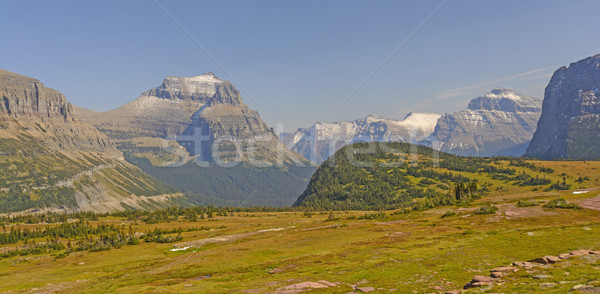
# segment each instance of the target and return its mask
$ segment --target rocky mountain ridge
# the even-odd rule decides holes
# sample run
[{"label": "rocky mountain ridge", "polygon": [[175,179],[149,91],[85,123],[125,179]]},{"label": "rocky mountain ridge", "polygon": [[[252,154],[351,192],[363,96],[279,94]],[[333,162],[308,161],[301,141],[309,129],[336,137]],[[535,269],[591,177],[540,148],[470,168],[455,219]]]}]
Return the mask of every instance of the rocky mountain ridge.
[{"label": "rocky mountain ridge", "polygon": [[273,130],[261,118],[258,112],[249,108],[242,100],[240,94],[231,83],[227,81],[217,86],[214,96],[200,109],[191,117],[192,122],[177,139],[193,155],[199,155],[201,159],[206,161],[225,160],[233,160],[251,162],[260,166],[281,164],[286,163],[304,165],[309,164],[306,160],[283,145]]},{"label": "rocky mountain ridge", "polygon": [[129,139],[142,136],[153,137],[165,137],[179,135],[191,122],[190,117],[208,101],[216,92],[218,86],[225,82],[211,72],[200,75],[187,77],[168,76],[164,79],[161,85],[144,92],[136,99],[116,109],[105,112],[97,112],[76,107],[76,113],[86,121],[94,125],[100,130],[115,139]]},{"label": "rocky mountain ridge", "polygon": [[46,87],[37,80],[0,69],[0,93],[2,108],[0,108],[0,213],[25,211],[33,209],[44,210],[78,211],[87,210],[102,212],[121,210],[133,207],[144,208],[167,206],[178,202],[170,198],[181,198],[182,195],[176,195],[174,189],[165,185],[123,160],[123,153],[117,150],[113,141],[92,126],[80,120],[73,112],[73,107],[60,92]]},{"label": "rocky mountain ridge", "polygon": [[537,129],[527,150],[526,156],[548,159],[585,159],[589,160],[600,159],[600,54],[572,63],[569,67],[564,66],[555,71],[545,91],[542,113]]},{"label": "rocky mountain ridge", "polygon": [[126,160],[167,184],[174,186],[191,195],[197,203],[238,206],[243,205],[258,205],[273,206],[290,205],[297,194],[303,190],[314,170],[308,161],[282,144],[275,133],[261,118],[258,112],[249,108],[243,101],[241,95],[230,82],[221,80],[211,73],[190,77],[167,77],[160,86],[145,92],[135,100],[115,110],[104,113],[95,113],[79,109],[85,118],[118,142],[119,149],[124,152]]},{"label": "rocky mountain ridge", "polygon": [[446,114],[440,117],[433,133],[419,143],[450,153],[467,156],[489,156],[504,155],[521,156],[524,152],[535,131],[537,122],[541,113],[542,100],[517,93],[511,89],[495,88],[488,93],[469,102],[467,109],[451,114]]},{"label": "rocky mountain ridge", "polygon": [[299,129],[293,133],[287,133],[281,134],[282,141],[292,150],[302,155],[306,158],[316,163],[321,163],[338,150],[346,145],[356,142],[402,142],[415,143],[423,139],[432,133],[440,114],[426,113],[410,113],[402,120],[395,120],[372,115],[353,121],[347,121],[332,123],[324,123],[318,122],[307,129]]}]

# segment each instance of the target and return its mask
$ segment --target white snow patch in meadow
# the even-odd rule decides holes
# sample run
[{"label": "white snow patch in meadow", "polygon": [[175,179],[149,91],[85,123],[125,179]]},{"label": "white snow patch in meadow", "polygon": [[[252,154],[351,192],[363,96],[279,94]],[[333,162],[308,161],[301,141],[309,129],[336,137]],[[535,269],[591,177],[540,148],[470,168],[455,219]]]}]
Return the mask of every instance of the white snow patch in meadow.
[{"label": "white snow patch in meadow", "polygon": [[573,191],[573,194],[582,194],[587,193],[590,191]]},{"label": "white snow patch in meadow", "polygon": [[188,247],[176,248],[169,250],[172,251],[181,251],[191,248],[189,245]]}]

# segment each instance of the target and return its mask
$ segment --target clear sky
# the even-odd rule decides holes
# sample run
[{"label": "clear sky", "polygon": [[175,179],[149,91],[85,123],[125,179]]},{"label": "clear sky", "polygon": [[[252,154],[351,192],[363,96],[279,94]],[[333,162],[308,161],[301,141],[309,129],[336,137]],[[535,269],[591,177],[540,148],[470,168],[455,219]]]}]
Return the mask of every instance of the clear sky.
[{"label": "clear sky", "polygon": [[[468,101],[496,87],[506,87],[540,98],[552,72],[559,67],[600,52],[600,1],[448,0],[380,1],[156,1],[8,1],[0,1],[0,68],[40,79],[45,85],[63,92],[73,104],[96,110],[110,110],[134,99],[142,92],[160,84],[166,75],[189,76],[211,71],[223,79],[232,80],[249,106],[257,110],[271,127],[281,122],[287,130],[309,126],[318,121],[324,122],[356,119],[371,114],[401,119],[408,112],[454,112],[465,108]],[[160,6],[170,13],[183,30]],[[441,8],[425,22],[442,3]],[[202,48],[214,56],[214,61]]]}]

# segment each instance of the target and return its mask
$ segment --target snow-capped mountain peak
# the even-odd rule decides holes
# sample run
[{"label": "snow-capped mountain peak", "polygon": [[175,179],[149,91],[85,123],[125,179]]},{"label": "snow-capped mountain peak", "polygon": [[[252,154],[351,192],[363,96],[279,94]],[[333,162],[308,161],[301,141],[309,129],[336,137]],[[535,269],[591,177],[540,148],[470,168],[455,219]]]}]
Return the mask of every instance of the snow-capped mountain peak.
[{"label": "snow-capped mountain peak", "polygon": [[210,72],[203,74],[189,77],[171,76],[166,77],[161,85],[146,92],[142,95],[152,96],[164,99],[175,100],[191,100],[204,102],[215,94],[217,89],[217,86],[225,82]]},{"label": "snow-capped mountain peak", "polygon": [[346,121],[330,123],[324,123],[318,122],[308,129],[299,129],[295,133],[281,134],[281,138],[288,147],[304,156],[308,159],[318,163],[322,162],[339,149],[345,145],[355,142],[373,142],[394,141],[415,143],[431,134],[433,132],[438,119],[442,115],[427,113],[409,113],[404,120],[397,120],[385,118],[380,116],[370,115],[364,118],[353,121]]}]

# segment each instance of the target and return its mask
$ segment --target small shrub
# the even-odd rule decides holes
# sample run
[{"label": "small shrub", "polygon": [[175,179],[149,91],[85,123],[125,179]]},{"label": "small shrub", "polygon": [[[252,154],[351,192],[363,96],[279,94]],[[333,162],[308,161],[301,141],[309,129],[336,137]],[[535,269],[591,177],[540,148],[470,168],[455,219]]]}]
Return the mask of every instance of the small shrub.
[{"label": "small shrub", "polygon": [[335,216],[333,212],[330,212],[329,216],[328,217],[325,221],[336,221],[340,219],[340,218]]},{"label": "small shrub", "polygon": [[519,200],[517,203],[517,207],[530,207],[537,206],[540,204],[537,201],[533,200]]},{"label": "small shrub", "polygon": [[474,214],[482,215],[489,214],[494,214],[498,209],[499,208],[495,206],[490,204],[485,204],[485,205],[480,207],[476,210],[475,210]]},{"label": "small shrub", "polygon": [[543,206],[543,207],[547,208],[551,208],[570,209],[574,209],[578,210],[582,209],[582,207],[574,203],[569,203],[563,198],[559,198],[550,201],[544,205]]},{"label": "small shrub", "polygon": [[365,215],[358,217],[358,220],[369,220],[380,219],[384,219],[386,218],[386,214],[383,212],[378,212],[376,213],[366,213]]}]

